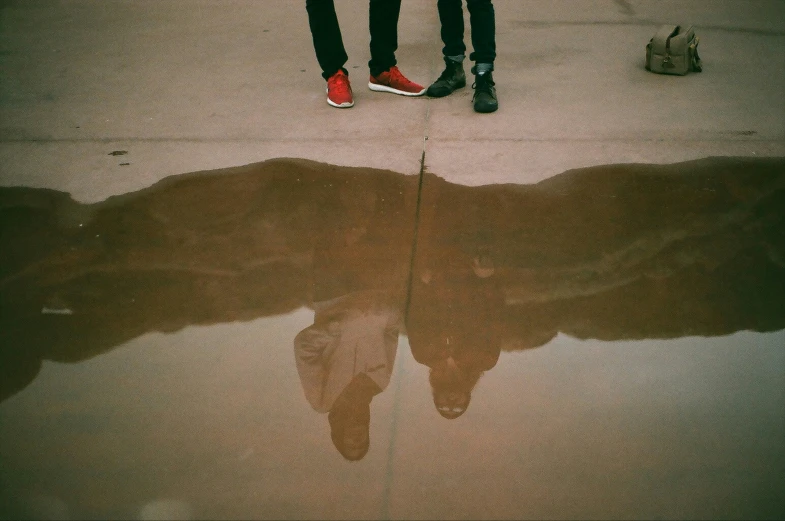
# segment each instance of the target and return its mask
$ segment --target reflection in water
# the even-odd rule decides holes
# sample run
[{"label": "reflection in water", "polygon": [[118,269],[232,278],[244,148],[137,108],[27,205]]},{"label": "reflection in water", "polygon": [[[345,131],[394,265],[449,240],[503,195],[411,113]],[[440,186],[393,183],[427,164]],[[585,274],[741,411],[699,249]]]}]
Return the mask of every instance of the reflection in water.
[{"label": "reflection in water", "polygon": [[[339,291],[377,287],[383,291],[403,291],[409,265],[413,212],[417,184],[412,179],[384,171],[370,177],[364,169],[342,169],[298,161],[275,161],[236,169],[170,178],[142,192],[116,197],[95,205],[79,205],[60,192],[9,187],[0,191],[3,255],[0,261],[2,373],[2,399],[26,386],[37,374],[42,359],[66,362],[85,360],[149,331],[174,332],[191,325],[253,320],[313,305],[314,279],[323,293],[331,283]],[[332,269],[334,277],[313,272],[328,267],[330,263],[347,265],[345,274]],[[341,250],[332,246],[342,233],[347,247]],[[334,255],[314,263],[314,252]],[[396,266],[397,272],[377,268],[384,265]]]},{"label": "reflection in water", "polygon": [[[333,443],[342,456],[351,461],[362,459],[368,451],[370,443],[370,404],[373,397],[387,388],[392,374],[401,326],[401,311],[405,296],[406,281],[414,223],[411,213],[407,211],[403,187],[391,193],[370,190],[365,192],[356,191],[356,185],[344,184],[338,180],[327,183],[339,186],[339,198],[343,211],[334,224],[313,240],[312,305],[315,312],[314,324],[300,332],[294,340],[297,367],[305,395],[314,410],[327,414]],[[408,196],[412,189],[410,185],[406,190]]]},{"label": "reflection in water", "polygon": [[331,440],[344,459],[361,460],[370,447],[371,401],[389,386],[400,334],[407,336],[414,359],[428,370],[434,408],[446,419],[464,416],[483,374],[497,367],[501,351],[518,351],[546,345],[560,333],[579,339],[624,340],[726,335],[743,330],[770,332],[785,328],[785,163],[782,159],[713,159],[666,166],[623,165],[574,170],[532,186],[497,185],[473,188],[455,185],[428,173],[420,179],[388,172],[333,167],[304,161],[277,160],[235,169],[173,177],[142,191],[91,205],[78,204],[60,192],[20,188],[0,188],[0,395],[3,401],[34,381],[44,359],[70,363],[85,360],[149,332],[173,332],[191,326],[255,320],[307,307],[314,311],[313,324],[302,330],[290,344],[303,392],[314,411],[327,414]]},{"label": "reflection in water", "polygon": [[[172,177],[150,188],[93,205],[80,205],[61,192],[10,187],[0,190],[3,258],[0,263],[2,319],[2,399],[18,391],[36,376],[42,359],[69,362],[84,360],[149,331],[176,331],[188,325],[250,320],[309,306],[316,311],[315,324],[298,337],[297,358],[306,395],[316,410],[330,411],[341,391],[357,374],[365,374],[382,390],[387,384],[394,353],[391,340],[399,315],[406,315],[406,329],[415,359],[430,368],[437,410],[448,418],[462,413],[481,374],[494,366],[501,349],[516,350],[544,345],[560,331],[575,337],[609,340],[728,334],[740,330],[771,331],[783,328],[785,168],[781,159],[712,159],[667,166],[622,165],[574,170],[532,186],[497,185],[475,188],[453,185],[433,175],[425,176],[414,244],[418,178],[386,172],[326,166],[305,161],[279,160],[227,170]],[[370,371],[384,362],[383,377]]]},{"label": "reflection in water", "polygon": [[389,385],[397,349],[400,326],[399,311],[390,303],[382,303],[380,298],[372,294],[354,293],[337,297],[332,300],[313,304],[316,310],[314,324],[298,334],[294,341],[297,367],[306,397],[315,411],[328,412],[332,441],[340,453],[348,460],[360,460],[369,449],[370,404],[373,397]]},{"label": "reflection in water", "polygon": [[454,419],[467,408],[473,387],[482,373],[495,365],[501,348],[518,350],[542,346],[561,332],[580,339],[620,340],[725,335],[741,330],[774,331],[785,326],[785,163],[781,160],[758,161],[723,159],[664,166],[626,165],[571,171],[533,186],[490,186],[475,188],[453,185],[431,176],[424,183],[407,329],[414,358],[429,367],[436,407],[443,416]]}]

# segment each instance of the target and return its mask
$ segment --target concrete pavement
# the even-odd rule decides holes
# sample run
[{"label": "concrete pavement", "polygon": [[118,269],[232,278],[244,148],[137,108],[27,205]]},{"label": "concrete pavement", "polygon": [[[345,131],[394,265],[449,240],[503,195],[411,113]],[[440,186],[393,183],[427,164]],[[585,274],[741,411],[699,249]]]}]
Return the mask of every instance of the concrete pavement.
[{"label": "concrete pavement", "polygon": [[[473,114],[469,87],[445,99],[412,99],[371,92],[365,87],[368,61],[367,6],[357,0],[337,1],[357,103],[351,110],[335,110],[324,102],[324,87],[312,48],[304,7],[288,0],[255,1],[69,2],[3,2],[1,34],[3,80],[0,95],[0,184],[50,187],[70,192],[78,200],[93,201],[145,187],[168,175],[250,163],[277,157],[300,157],[339,165],[384,168],[408,174],[419,172],[423,150],[428,170],[455,182],[474,185],[503,182],[532,183],[571,168],[622,162],[665,163],[716,155],[785,156],[785,60],[785,2],[775,0],[694,2],[610,0],[496,0],[498,53],[496,76],[501,108],[495,115]],[[405,1],[401,12],[398,60],[405,74],[427,85],[441,70],[438,14],[431,0]],[[643,69],[644,47],[659,23],[695,23],[706,71],[684,77],[655,76]],[[115,150],[128,150],[123,158],[106,155]]]},{"label": "concrete pavement", "polygon": [[[92,202],[142,189],[172,175],[290,157],[418,174],[424,153],[427,170],[452,182],[470,185],[535,183],[573,168],[629,162],[668,163],[711,156],[785,156],[785,2],[776,0],[547,0],[496,0],[499,57],[496,72],[501,110],[488,116],[472,112],[470,87],[438,101],[373,93],[366,89],[368,50],[366,1],[337,0],[357,106],[342,111],[327,106],[301,0],[66,2],[18,0],[0,4],[0,186],[47,187],[71,193],[77,201]],[[747,437],[741,451],[727,428],[707,442],[701,430],[661,437],[663,420],[682,421],[679,397],[663,384],[651,410],[634,401],[620,403],[638,411],[619,426],[583,411],[571,398],[583,390],[575,375],[597,374],[598,395],[620,373],[628,380],[620,395],[639,399],[643,392],[635,372],[607,369],[640,355],[640,367],[669,366],[671,355],[651,359],[628,346],[587,350],[563,336],[554,348],[579,354],[571,365],[552,352],[542,359],[511,357],[484,384],[461,430],[434,417],[427,370],[401,348],[394,382],[374,403],[372,450],[362,464],[346,467],[325,435],[327,425],[306,404],[291,358],[292,333],[311,325],[314,313],[304,308],[279,322],[223,323],[215,330],[185,328],[171,336],[141,335],[110,356],[97,356],[85,364],[49,364],[39,380],[69,404],[85,404],[89,397],[106,397],[105,412],[121,426],[92,443],[77,443],[93,422],[52,424],[53,409],[41,407],[35,390],[14,403],[7,416],[46,426],[13,448],[36,457],[19,465],[46,475],[100,513],[129,518],[136,501],[163,493],[205,504],[196,517],[241,517],[265,504],[271,517],[426,517],[515,517],[522,501],[533,518],[627,517],[644,511],[667,517],[705,517],[706,506],[728,516],[714,498],[761,495],[749,476],[728,471],[709,495],[684,478],[724,447],[745,462],[769,436]],[[437,77],[442,66],[434,0],[405,0],[401,14],[399,63],[408,77],[426,84]],[[657,76],[643,70],[644,46],[660,23],[695,23],[706,71],[684,77]],[[681,347],[740,366],[757,337],[739,347],[725,337],[721,356],[687,338]],[[641,477],[631,462],[649,462],[661,447],[681,449],[662,457],[682,470],[671,475],[652,464]],[[722,393],[708,412],[740,429],[754,421],[729,415]],[[652,500],[652,483],[673,485],[655,496],[676,499],[668,511]],[[106,377],[77,376],[69,372],[97,366]],[[777,388],[779,358],[769,364],[771,388]],[[717,388],[744,397],[724,384],[730,377],[718,370]],[[684,365],[685,380],[693,382],[701,364]],[[115,447],[128,445],[129,460],[120,460]],[[32,489],[33,479],[20,472],[20,483]],[[425,182],[422,202],[436,191]],[[557,413],[537,416],[555,401]],[[524,381],[516,395],[505,384]],[[105,488],[80,485],[96,478]],[[72,453],[38,448],[67,446]],[[593,457],[569,459],[582,450]],[[592,472],[586,461],[603,463]],[[495,481],[479,472],[493,469]]]}]

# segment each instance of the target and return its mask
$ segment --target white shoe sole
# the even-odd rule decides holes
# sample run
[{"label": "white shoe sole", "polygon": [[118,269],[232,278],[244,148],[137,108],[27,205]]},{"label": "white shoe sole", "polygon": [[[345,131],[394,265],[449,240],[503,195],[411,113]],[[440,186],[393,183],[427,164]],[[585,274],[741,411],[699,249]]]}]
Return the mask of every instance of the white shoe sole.
[{"label": "white shoe sole", "polygon": [[355,105],[353,101],[351,102],[339,104],[334,102],[328,97],[327,98],[327,103],[332,106],[338,108],[349,108]]},{"label": "white shoe sole", "polygon": [[330,105],[337,108],[349,108],[354,106],[354,102],[339,104],[331,101],[328,98],[327,103]]},{"label": "white shoe sole", "polygon": [[404,91],[392,88],[392,87],[381,85],[370,82],[369,81],[368,86],[370,90],[378,92],[386,92],[406,96],[414,97],[421,96],[425,93],[427,89],[423,87],[422,91],[414,93]]}]

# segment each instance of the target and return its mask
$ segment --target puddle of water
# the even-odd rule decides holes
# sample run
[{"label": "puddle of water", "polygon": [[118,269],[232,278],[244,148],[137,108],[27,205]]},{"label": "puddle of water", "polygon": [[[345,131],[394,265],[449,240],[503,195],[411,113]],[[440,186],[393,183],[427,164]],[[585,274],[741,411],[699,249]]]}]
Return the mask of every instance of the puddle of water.
[{"label": "puddle of water", "polygon": [[571,171],[536,185],[455,186],[432,174],[413,176],[287,160],[170,178],[142,191],[83,206],[58,191],[0,188],[0,493],[0,518],[215,518],[456,517],[461,518],[782,517],[785,459],[785,160],[726,158],[664,166],[622,165]]}]

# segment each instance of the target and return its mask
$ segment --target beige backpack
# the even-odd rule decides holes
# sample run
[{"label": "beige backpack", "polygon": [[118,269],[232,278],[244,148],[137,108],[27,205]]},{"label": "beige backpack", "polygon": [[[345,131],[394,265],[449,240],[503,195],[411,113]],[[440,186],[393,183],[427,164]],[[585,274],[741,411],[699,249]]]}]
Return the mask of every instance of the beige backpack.
[{"label": "beige backpack", "polygon": [[689,26],[684,31],[681,26],[667,25],[662,25],[646,47],[646,60],[645,65],[646,69],[652,72],[664,74],[685,75],[690,71],[697,72],[702,72],[702,63],[697,50],[699,39],[695,34],[693,26]]}]

